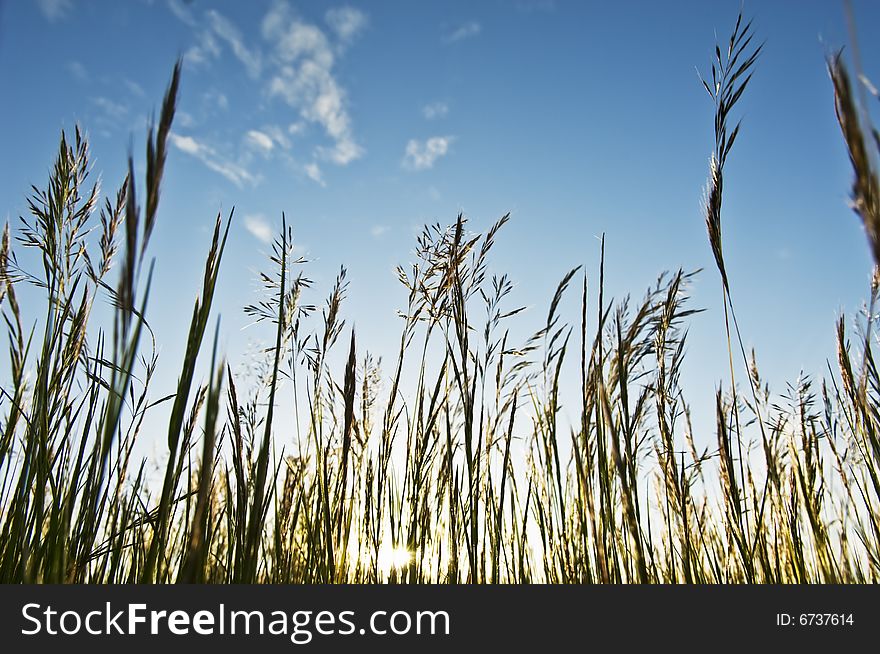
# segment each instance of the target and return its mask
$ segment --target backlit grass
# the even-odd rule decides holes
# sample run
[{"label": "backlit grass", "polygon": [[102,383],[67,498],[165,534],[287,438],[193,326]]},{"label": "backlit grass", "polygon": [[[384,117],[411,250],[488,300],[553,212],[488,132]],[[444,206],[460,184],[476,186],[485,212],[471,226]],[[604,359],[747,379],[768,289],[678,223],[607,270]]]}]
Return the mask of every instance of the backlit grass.
[{"label": "backlit grass", "polygon": [[[103,200],[89,180],[89,150],[82,133],[62,137],[46,189],[33,189],[27,218],[4,230],[0,255],[0,299],[9,350],[0,395],[0,582],[435,583],[862,583],[880,580],[880,374],[873,354],[880,275],[875,273],[860,333],[848,333],[844,317],[835,325],[839,354],[824,379],[799,379],[782,398],[771,398],[753,357],[743,347],[722,239],[724,166],[740,133],[736,108],[760,57],[749,25],[738,21],[729,41],[721,43],[704,82],[715,112],[714,144],[705,199],[706,225],[722,292],[729,368],[715,398],[715,441],[708,446],[696,440],[681,376],[689,315],[689,271],[662,275],[643,297],[617,300],[605,296],[603,276],[591,281],[575,267],[548,297],[545,326],[523,342],[513,342],[509,328],[522,309],[510,303],[511,279],[486,272],[493,245],[503,234],[506,215],[484,234],[473,234],[461,215],[449,227],[427,226],[416,242],[417,264],[398,270],[405,305],[398,350],[390,368],[381,369],[345,321],[346,271],[342,270],[323,304],[314,307],[307,265],[296,254],[286,220],[261,278],[267,294],[244,305],[248,316],[272,326],[274,343],[259,362],[256,383],[236,376],[223,358],[210,311],[232,216],[217,216],[173,394],[157,398],[150,383],[158,363],[149,325],[151,279],[150,236],[158,219],[168,137],[174,117],[181,67],[176,65],[156,124],[147,135],[145,177],[137,180],[133,161],[118,192]],[[880,265],[880,143],[840,56],[828,61],[838,118],[854,171],[852,203]],[[561,421],[561,385],[567,365],[580,370],[574,423]],[[161,440],[166,456],[156,477],[132,454],[135,442],[145,438]],[[152,411],[167,415],[167,432],[143,434],[144,420]],[[93,308],[109,298],[113,325],[103,329]],[[299,426],[295,442],[278,437],[280,421]],[[561,308],[578,303],[581,321],[567,325]],[[292,409],[278,399],[292,389],[300,400]],[[28,269],[15,254],[25,248],[37,265]]]}]

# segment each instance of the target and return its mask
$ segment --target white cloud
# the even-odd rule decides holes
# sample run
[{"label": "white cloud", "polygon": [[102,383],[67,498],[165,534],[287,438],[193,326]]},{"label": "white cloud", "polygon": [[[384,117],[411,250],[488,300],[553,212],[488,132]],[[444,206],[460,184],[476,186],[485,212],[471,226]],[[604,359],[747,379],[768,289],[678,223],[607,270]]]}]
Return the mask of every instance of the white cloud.
[{"label": "white cloud", "polygon": [[179,149],[184,152],[191,155],[196,155],[203,147],[193,138],[186,136],[182,136],[172,133],[170,136],[173,146],[174,145]]},{"label": "white cloud", "polygon": [[177,111],[175,114],[175,121],[179,126],[184,127],[191,127],[195,124],[195,120],[192,115],[185,111]]},{"label": "white cloud", "polygon": [[409,140],[406,147],[403,163],[405,168],[416,171],[430,169],[438,159],[448,154],[450,146],[455,137],[449,136],[438,136],[430,138],[423,142],[413,139]]},{"label": "white cloud", "polygon": [[449,111],[448,105],[444,102],[437,101],[429,104],[423,107],[422,112],[426,119],[431,120],[445,117]]},{"label": "white cloud", "polygon": [[87,82],[90,78],[87,70],[81,62],[75,61],[71,61],[66,64],[67,70],[77,79],[83,82]]},{"label": "white cloud", "polygon": [[249,130],[245,135],[245,141],[248,146],[261,151],[265,154],[269,154],[274,149],[274,143],[271,137],[267,134],[257,130]]},{"label": "white cloud", "polygon": [[259,77],[262,67],[262,56],[258,49],[252,49],[247,46],[240,30],[232,21],[213,9],[206,11],[203,20],[197,20],[187,7],[183,6],[178,0],[169,0],[168,6],[177,18],[194,30],[198,30],[196,44],[189,48],[184,56],[184,61],[191,66],[207,65],[221,56],[222,52],[221,42],[228,45],[233,54],[243,65],[248,75],[255,79]]},{"label": "white cloud", "polygon": [[143,88],[137,83],[133,81],[128,79],[124,79],[123,83],[132,95],[135,95],[139,97],[145,97],[145,92]]},{"label": "white cloud", "polygon": [[273,236],[273,229],[262,214],[253,214],[251,215],[246,215],[244,219],[244,226],[253,236],[264,243],[268,244],[272,242]]},{"label": "white cloud", "polygon": [[[280,98],[299,113],[304,122],[318,124],[333,142],[333,147],[317,147],[317,155],[338,165],[345,165],[364,155],[364,150],[355,140],[348,110],[346,93],[334,76],[333,69],[336,59],[330,39],[321,29],[295,17],[286,2],[277,2],[264,18],[262,28],[263,37],[274,45],[276,69],[268,84],[269,96]],[[349,13],[334,14],[335,31],[341,38],[344,33],[350,40],[360,29],[365,17],[358,18]],[[328,12],[328,22],[332,21]]]},{"label": "white cloud", "polygon": [[180,0],[168,0],[167,3],[170,11],[182,22],[191,27],[197,27],[197,22],[188,8],[181,3]]},{"label": "white cloud", "polygon": [[97,97],[92,99],[92,102],[109,118],[115,120],[121,120],[128,114],[129,109],[126,105],[116,102],[105,97]]},{"label": "white cloud", "polygon": [[322,30],[314,25],[303,22],[293,17],[289,8],[286,3],[277,3],[264,19],[262,26],[262,33],[265,38],[275,44],[277,56],[284,63],[289,64],[299,59],[307,59],[314,60],[321,68],[328,69],[334,65],[334,57],[329,40]]},{"label": "white cloud", "polygon": [[285,23],[290,19],[290,8],[283,2],[275,2],[273,6],[264,17],[261,26],[262,33],[265,38],[270,38],[270,35],[274,35],[283,32]]},{"label": "white cloud", "polygon": [[231,48],[233,53],[245,67],[248,74],[253,78],[258,78],[261,68],[261,57],[259,51],[251,51],[244,43],[241,33],[233,23],[215,10],[208,10],[207,15],[210,27],[215,35],[226,42]]},{"label": "white cloud", "polygon": [[[244,32],[232,21],[214,9],[195,11],[181,0],[166,0],[170,11],[181,21],[192,28],[195,41],[184,58],[192,66],[207,66],[231,53],[242,63],[250,77],[263,80],[264,98],[284,103],[294,110],[290,120],[281,125],[265,125],[243,129],[238,153],[232,149],[235,145],[214,148],[189,136],[176,135],[175,146],[237,184],[254,181],[255,177],[250,171],[256,153],[281,158],[310,179],[324,186],[325,165],[345,166],[363,156],[365,151],[356,139],[346,90],[337,77],[336,66],[348,47],[368,26],[368,16],[360,10],[344,6],[325,11],[324,22],[308,22],[292,9],[286,0],[276,0],[264,16],[261,25],[263,44],[247,43]],[[208,115],[228,106],[226,97],[212,91],[202,96],[202,113]],[[310,144],[311,151],[294,160],[288,152],[309,129],[309,137],[318,140]]]},{"label": "white cloud", "polygon": [[184,55],[184,61],[191,65],[206,65],[210,60],[218,58],[221,52],[219,44],[213,34],[209,31],[202,31],[198,38],[198,44],[191,47]]},{"label": "white cloud", "polygon": [[217,108],[226,111],[229,107],[229,102],[226,95],[216,90],[212,89],[202,94],[202,103],[210,110]]},{"label": "white cloud", "polygon": [[125,103],[103,96],[88,98],[94,110],[91,116],[94,126],[99,129],[98,133],[105,138],[110,138],[121,130],[138,130],[147,125],[146,116],[133,116],[130,107]]},{"label": "white cloud", "polygon": [[38,7],[41,12],[48,21],[53,22],[60,20],[66,17],[72,7],[72,0],[37,0]]},{"label": "white cloud", "polygon": [[257,184],[257,178],[243,167],[225,158],[209,145],[201,143],[189,136],[182,136],[171,132],[170,139],[172,144],[181,151],[201,161],[205,166],[223,176],[240,188],[244,183]]},{"label": "white cloud", "polygon": [[380,237],[389,231],[390,227],[383,225],[375,225],[371,227],[370,232],[371,236],[375,238],[379,238]]},{"label": "white cloud", "polygon": [[343,166],[359,158],[363,155],[363,149],[348,137],[338,140],[332,148],[319,147],[317,150],[324,158],[329,160],[338,165]]},{"label": "white cloud", "polygon": [[480,34],[482,30],[482,27],[480,23],[474,20],[465,23],[447,35],[445,39],[446,43],[452,43],[474,37]]},{"label": "white cloud", "polygon": [[322,172],[318,164],[314,162],[304,165],[304,171],[307,176],[308,177],[317,183],[322,186],[326,186],[323,176]]},{"label": "white cloud", "polygon": [[261,131],[272,140],[273,144],[281,147],[282,149],[287,150],[292,146],[288,133],[279,126],[275,125],[266,125],[259,130]]},{"label": "white cloud", "polygon": [[359,10],[351,7],[346,6],[328,10],[325,15],[325,20],[337,35],[342,42],[348,43],[367,27],[368,21],[367,16]]}]

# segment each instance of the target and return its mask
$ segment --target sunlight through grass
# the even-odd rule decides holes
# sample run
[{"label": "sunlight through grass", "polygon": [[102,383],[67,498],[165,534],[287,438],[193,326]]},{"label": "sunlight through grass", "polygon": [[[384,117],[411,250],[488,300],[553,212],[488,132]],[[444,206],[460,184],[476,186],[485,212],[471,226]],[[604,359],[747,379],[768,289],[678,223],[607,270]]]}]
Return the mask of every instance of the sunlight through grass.
[{"label": "sunlight through grass", "polygon": [[[822,380],[800,377],[781,394],[771,395],[753,351],[748,357],[737,322],[721,234],[724,167],[740,129],[727,121],[748,83],[761,46],[752,43],[751,24],[738,20],[730,40],[718,46],[705,86],[714,103],[715,140],[705,204],[706,227],[723,288],[726,334],[717,344],[730,362],[713,402],[714,433],[697,434],[681,378],[691,315],[689,288],[696,272],[661,273],[641,298],[605,296],[604,237],[597,255],[599,278],[591,281],[580,267],[570,269],[547,300],[546,320],[536,332],[515,338],[511,325],[524,308],[510,303],[515,283],[505,274],[490,274],[490,255],[509,214],[478,235],[461,214],[451,225],[428,225],[417,238],[413,264],[396,270],[407,304],[396,321],[400,346],[390,365],[371,355],[344,318],[349,276],[343,267],[319,304],[285,215],[261,279],[265,295],[246,306],[245,313],[272,332],[272,345],[255,355],[256,381],[236,375],[222,357],[219,320],[207,348],[215,289],[233,216],[216,218],[172,393],[157,394],[151,386],[159,351],[148,320],[153,269],[148,246],[155,222],[181,71],[176,65],[156,125],[148,130],[146,167],[129,166],[118,192],[102,202],[89,176],[93,166],[83,132],[62,139],[46,190],[33,189],[29,218],[4,230],[0,252],[0,297],[9,353],[0,400],[0,582],[105,583],[863,583],[880,581],[880,370],[876,365],[877,272],[854,341],[842,316],[836,326],[838,359]],[[852,200],[880,265],[880,188],[876,165],[880,141],[861,109],[841,56],[828,61],[838,117],[854,171]],[[168,411],[158,484],[132,453],[148,412]],[[574,405],[562,407],[561,372],[569,366],[581,372]],[[97,301],[113,307],[108,325],[91,312]],[[293,444],[278,437],[282,424],[297,431]],[[565,321],[568,306],[581,308],[573,325]]]}]

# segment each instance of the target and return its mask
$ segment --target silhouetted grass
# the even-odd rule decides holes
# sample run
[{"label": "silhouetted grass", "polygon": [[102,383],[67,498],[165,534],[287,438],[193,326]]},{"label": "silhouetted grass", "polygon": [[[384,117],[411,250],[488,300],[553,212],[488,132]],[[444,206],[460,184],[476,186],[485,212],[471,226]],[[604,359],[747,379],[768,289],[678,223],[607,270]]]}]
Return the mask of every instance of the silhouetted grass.
[{"label": "silhouetted grass", "polygon": [[[849,340],[842,317],[837,325],[838,359],[821,382],[801,378],[774,400],[742,344],[722,242],[723,172],[741,127],[728,125],[761,51],[752,42],[751,26],[739,20],[728,43],[718,49],[705,85],[715,107],[715,131],[705,209],[709,241],[721,278],[730,382],[715,395],[716,445],[698,447],[682,382],[692,271],[661,275],[643,297],[613,301],[604,293],[604,240],[599,253],[599,279],[592,283],[578,267],[566,274],[550,299],[544,327],[521,343],[513,343],[509,326],[523,308],[508,305],[512,284],[507,276],[488,276],[488,261],[507,214],[483,235],[471,233],[462,215],[450,226],[426,226],[416,243],[417,264],[397,270],[407,301],[396,359],[387,378],[344,321],[347,274],[343,268],[322,307],[310,306],[304,298],[311,287],[285,219],[262,278],[267,295],[244,309],[255,320],[272,324],[275,336],[254,384],[235,376],[218,351],[216,327],[206,381],[196,379],[230,222],[217,217],[173,395],[154,399],[149,387],[158,358],[145,343],[152,264],[146,256],[158,206],[180,75],[176,65],[156,127],[148,135],[144,212],[138,205],[133,161],[119,191],[101,204],[96,186],[89,186],[89,147],[78,129],[72,143],[63,135],[46,190],[33,189],[29,218],[4,231],[0,251],[0,301],[7,332],[9,370],[3,379],[0,442],[0,582],[550,583],[860,583],[880,580],[880,377],[873,353],[876,335],[870,311],[855,346]],[[853,207],[864,224],[876,263],[880,265],[880,195],[877,163],[880,141],[838,55],[828,60],[838,117],[854,170]],[[161,484],[155,488],[131,453],[147,414],[161,406],[168,409],[167,456]],[[574,425],[560,421],[563,369],[580,366],[579,418]],[[114,324],[108,334],[91,317],[98,297],[111,298]],[[46,305],[26,314],[17,289],[35,286]],[[580,293],[580,323],[570,326],[560,317],[576,286]],[[295,444],[278,442],[281,410],[298,431]],[[37,271],[26,271],[15,255],[19,246],[36,252]],[[297,402],[283,410],[278,394],[290,385]],[[740,393],[735,372],[742,358],[748,390]],[[880,288],[876,273],[868,301],[873,310]],[[337,348],[344,348],[340,370],[331,365]]]}]

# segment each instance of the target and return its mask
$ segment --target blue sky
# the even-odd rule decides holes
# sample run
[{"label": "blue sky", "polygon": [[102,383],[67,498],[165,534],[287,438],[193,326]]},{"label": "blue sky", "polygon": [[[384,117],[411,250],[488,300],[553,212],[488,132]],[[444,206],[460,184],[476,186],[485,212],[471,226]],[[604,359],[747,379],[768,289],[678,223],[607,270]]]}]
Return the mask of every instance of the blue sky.
[{"label": "blue sky", "polygon": [[[233,363],[241,360],[256,332],[240,309],[255,298],[256,275],[284,210],[310,263],[316,304],[324,298],[340,265],[347,265],[351,282],[346,314],[366,348],[390,359],[399,331],[393,315],[406,302],[393,268],[411,261],[414,237],[424,223],[451,223],[462,210],[479,231],[510,210],[512,219],[499,238],[492,270],[509,273],[517,285],[512,303],[535,307],[520,321],[523,336],[539,327],[557,282],[568,269],[583,263],[592,281],[598,272],[598,234],[606,234],[608,294],[642,293],[663,270],[705,268],[693,286],[694,305],[708,310],[692,319],[685,382],[692,404],[710,409],[714,386],[727,377],[719,284],[700,209],[712,144],[712,107],[695,70],[706,71],[716,41],[730,34],[740,2],[568,2],[548,0],[487,0],[483,2],[265,2],[40,0],[0,2],[0,74],[5,92],[0,123],[0,219],[13,220],[24,213],[30,184],[43,185],[62,128],[84,125],[107,193],[121,182],[129,145],[141,161],[145,124],[158,105],[176,56],[185,56],[182,88],[152,252],[157,261],[152,319],[165,361],[160,383],[171,386],[185,342],[186,321],[197,291],[214,215],[237,208],[216,304],[223,317],[223,345]],[[871,262],[860,224],[846,205],[851,173],[835,120],[824,55],[849,42],[842,3],[777,1],[744,5],[766,47],[740,108],[745,120],[725,176],[724,246],[745,344],[756,348],[760,365],[777,391],[802,371],[820,375],[834,350],[834,321],[842,310],[853,316],[867,293]],[[880,24],[880,4],[854,1],[867,75],[879,78],[880,43],[870,29]],[[571,294],[570,315],[576,315],[578,299]]]}]

